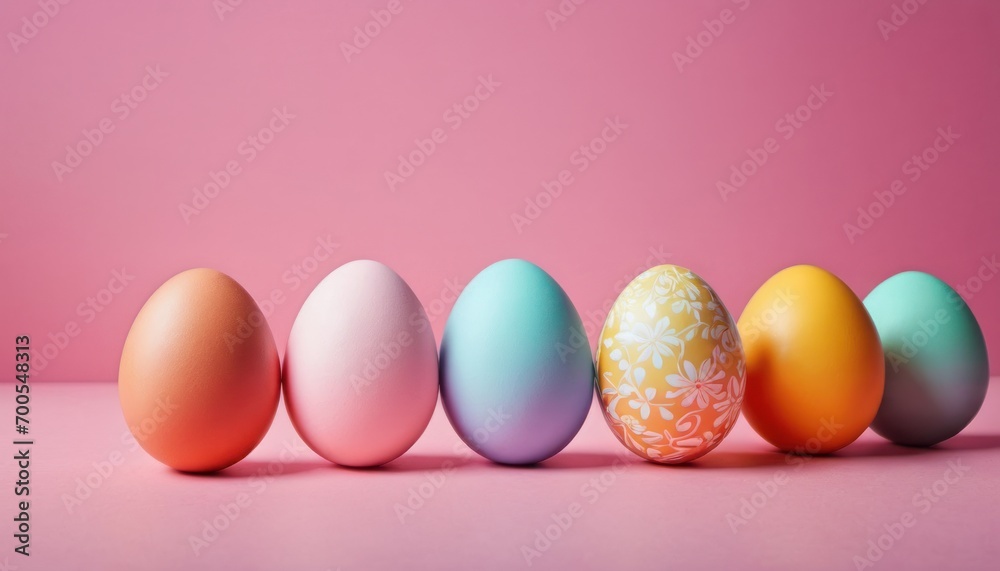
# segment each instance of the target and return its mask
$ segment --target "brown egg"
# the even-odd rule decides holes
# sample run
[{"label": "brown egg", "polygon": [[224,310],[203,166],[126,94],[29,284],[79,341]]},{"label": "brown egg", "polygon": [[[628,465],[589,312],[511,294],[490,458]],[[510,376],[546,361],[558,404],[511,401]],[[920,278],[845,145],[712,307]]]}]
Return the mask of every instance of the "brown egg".
[{"label": "brown egg", "polygon": [[272,334],[255,301],[237,282],[225,274],[211,269],[194,269],[177,274],[156,290],[137,315],[124,344],[119,373],[119,393],[123,412],[131,433],[144,450],[161,462],[180,471],[205,472],[223,469],[241,460],[260,442],[274,418],[280,391],[280,362]]}]

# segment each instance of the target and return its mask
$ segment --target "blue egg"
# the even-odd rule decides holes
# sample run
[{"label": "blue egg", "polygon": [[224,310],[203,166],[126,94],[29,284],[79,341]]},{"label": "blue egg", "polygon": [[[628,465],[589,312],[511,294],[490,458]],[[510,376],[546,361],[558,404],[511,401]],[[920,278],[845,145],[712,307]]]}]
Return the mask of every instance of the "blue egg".
[{"label": "blue egg", "polygon": [[495,263],[482,271],[468,284],[457,300],[447,321],[440,349],[440,381],[444,408],[458,435],[475,451],[494,462],[519,465],[537,463],[555,455],[569,443],[582,426],[594,396],[594,366],[592,354],[579,314],[566,294],[556,281],[538,266],[524,260],[510,259]]},{"label": "blue egg", "polygon": [[984,401],[989,379],[989,368],[985,341],[977,320],[963,299],[946,283],[927,273],[910,271],[892,276],[876,287],[864,300],[880,337],[885,357],[885,388],[879,410],[871,426],[875,432],[896,443],[913,446],[931,446],[958,434],[974,418]]}]

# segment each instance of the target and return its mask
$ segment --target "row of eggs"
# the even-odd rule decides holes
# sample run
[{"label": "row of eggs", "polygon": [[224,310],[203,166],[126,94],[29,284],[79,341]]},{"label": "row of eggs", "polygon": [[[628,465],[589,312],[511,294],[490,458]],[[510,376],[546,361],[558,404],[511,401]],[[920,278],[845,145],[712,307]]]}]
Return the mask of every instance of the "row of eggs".
[{"label": "row of eggs", "polygon": [[250,295],[233,279],[209,268],[180,272],[156,290],[135,319],[122,351],[118,389],[126,421],[143,448],[157,460],[180,471],[217,471],[240,461],[262,440],[274,417],[282,390],[293,426],[309,448],[333,463],[356,467],[378,466],[399,457],[414,444],[429,423],[440,391],[446,415],[461,438],[482,456],[502,464],[534,464],[555,455],[571,441],[584,423],[596,388],[607,423],[622,444],[643,458],[665,464],[689,462],[712,450],[732,429],[741,411],[757,433],[780,450],[801,453],[830,453],[851,443],[869,426],[893,443],[927,447],[954,436],[972,420],[984,400],[989,374],[984,338],[968,306],[947,284],[924,272],[906,272],[887,279],[862,301],[836,276],[815,266],[793,266],[774,275],[753,295],[737,324],[714,290],[691,270],[670,264],[649,269],[630,282],[612,306],[593,356],[578,312],[559,284],[538,266],[516,258],[489,265],[469,283],[452,308],[438,351],[427,314],[406,282],[386,265],[370,260],[351,261],[332,272],[309,294],[291,329],[282,364],[268,324]]}]

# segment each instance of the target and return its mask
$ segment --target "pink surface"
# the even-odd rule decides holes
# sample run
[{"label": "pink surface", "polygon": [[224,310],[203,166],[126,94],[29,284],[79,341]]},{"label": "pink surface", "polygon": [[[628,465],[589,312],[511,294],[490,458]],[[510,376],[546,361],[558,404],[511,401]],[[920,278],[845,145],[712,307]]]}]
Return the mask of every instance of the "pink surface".
[{"label": "pink surface", "polygon": [[[531,569],[857,569],[854,557],[868,557],[871,541],[888,547],[875,563],[877,569],[994,569],[1000,553],[995,505],[1000,494],[1000,379],[994,379],[982,413],[965,432],[932,450],[895,447],[868,431],[860,440],[832,457],[788,457],[772,451],[741,419],[732,434],[714,451],[690,466],[670,467],[635,461],[615,439],[595,408],[577,438],[561,454],[534,468],[500,467],[470,454],[438,408],[426,433],[405,456],[379,470],[354,470],[332,466],[307,449],[295,435],[282,406],[266,440],[243,462],[213,477],[175,473],[122,440],[128,433],[119,410],[114,383],[38,384],[35,388],[32,529],[32,558],[3,555],[19,569],[395,569],[399,568],[446,569],[529,568],[523,550],[556,521],[570,522],[531,562]],[[220,530],[195,551],[190,538],[199,537],[214,520]],[[13,461],[4,453],[4,487],[12,485]],[[903,531],[898,539],[881,539],[886,527]],[[412,498],[422,498],[409,513],[401,508]]]},{"label": "pink surface", "polygon": [[[36,0],[0,2],[0,28],[9,42],[0,51],[2,76],[0,264],[3,268],[0,339],[30,333],[35,342],[38,380],[112,379],[129,324],[148,295],[174,273],[196,266],[212,266],[233,275],[267,309],[280,350],[301,302],[323,275],[352,258],[375,258],[393,267],[421,297],[439,337],[456,291],[488,263],[516,255],[537,262],[562,284],[583,315],[593,340],[615,295],[637,271],[664,261],[688,266],[709,281],[737,316],[752,292],[778,269],[801,262],[825,266],[863,295],[885,278],[904,269],[923,269],[965,288],[994,355],[1000,352],[999,289],[996,276],[998,188],[1000,3],[986,1],[716,2],[402,2],[383,1],[266,3],[212,2],[71,2],[47,18]],[[717,188],[750,156],[768,159],[736,192],[723,195]],[[67,161],[67,146],[88,146],[86,131],[98,145],[69,172],[52,164]],[[843,229],[878,198],[892,206],[874,207],[861,235]],[[411,152],[419,163],[403,182],[385,180]],[[210,200],[195,195],[213,183],[226,187]],[[936,160],[924,171],[911,157],[926,153]],[[537,198],[546,186],[559,196]],[[35,31],[22,18],[45,23]]]}]

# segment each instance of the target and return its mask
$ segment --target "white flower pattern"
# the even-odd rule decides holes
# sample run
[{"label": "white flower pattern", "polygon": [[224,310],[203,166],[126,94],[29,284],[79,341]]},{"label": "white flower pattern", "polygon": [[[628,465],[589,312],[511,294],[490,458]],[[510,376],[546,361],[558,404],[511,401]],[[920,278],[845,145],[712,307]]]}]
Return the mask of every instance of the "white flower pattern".
[{"label": "white flower pattern", "polygon": [[734,321],[716,294],[706,282],[685,268],[664,264],[643,272],[626,287],[613,306],[602,331],[597,357],[598,383],[607,422],[622,443],[640,456],[659,463],[680,463],[690,461],[710,451],[727,435],[737,421],[745,390],[745,358]]},{"label": "white flower pattern", "polygon": [[623,327],[621,331],[615,335],[615,340],[626,345],[635,344],[640,352],[635,362],[640,363],[652,358],[653,367],[660,369],[663,365],[663,357],[671,357],[675,355],[673,347],[678,347],[683,343],[675,335],[675,329],[669,328],[670,322],[669,316],[664,316],[656,322],[655,327],[651,330],[646,323],[640,322],[636,323],[629,328]]},{"label": "white flower pattern", "polygon": [[679,390],[666,391],[666,398],[673,398],[682,397],[681,406],[688,407],[695,401],[699,410],[706,408],[711,400],[719,399],[723,391],[720,381],[725,376],[724,371],[718,370],[715,359],[705,359],[697,370],[690,361],[683,361],[683,374],[670,374],[666,376],[666,380],[669,385]]}]

